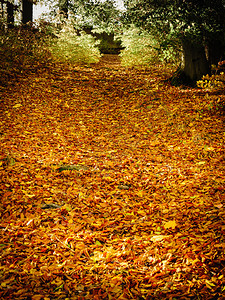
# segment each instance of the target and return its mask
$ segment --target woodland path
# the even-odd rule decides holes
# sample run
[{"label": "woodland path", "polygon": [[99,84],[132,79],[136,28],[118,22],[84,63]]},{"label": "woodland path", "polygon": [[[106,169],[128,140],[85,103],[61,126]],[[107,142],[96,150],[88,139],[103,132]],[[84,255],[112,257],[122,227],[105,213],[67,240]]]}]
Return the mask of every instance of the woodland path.
[{"label": "woodland path", "polygon": [[172,72],[159,64],[148,68],[123,68],[116,56],[104,56],[98,64],[90,66],[70,66],[56,65],[23,76],[1,91],[1,154],[0,161],[2,200],[0,208],[1,218],[0,244],[1,248],[0,269],[0,299],[30,299],[34,300],[63,299],[216,299],[224,300],[225,284],[224,133],[223,117],[212,108],[225,96],[194,89],[182,89],[171,86],[164,81]]},{"label": "woodland path", "polygon": [[96,66],[101,65],[99,66],[114,67],[112,66],[116,67],[120,67],[121,65],[121,59],[119,55],[109,54],[104,54],[100,59],[99,63],[97,64],[96,65]]}]

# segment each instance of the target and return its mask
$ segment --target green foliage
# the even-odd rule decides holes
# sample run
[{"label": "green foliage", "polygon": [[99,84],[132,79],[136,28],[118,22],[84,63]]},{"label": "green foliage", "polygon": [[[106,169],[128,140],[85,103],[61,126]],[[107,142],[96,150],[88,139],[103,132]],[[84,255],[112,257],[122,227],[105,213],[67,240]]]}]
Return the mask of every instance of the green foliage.
[{"label": "green foliage", "polygon": [[99,49],[101,53],[108,54],[119,54],[121,49],[122,49],[121,41],[119,38],[115,38],[114,34],[100,31],[92,30],[92,33],[97,40],[99,40],[98,49]]},{"label": "green foliage", "polygon": [[154,47],[156,47],[156,43],[154,39],[149,34],[143,30],[139,29],[136,27],[132,26],[132,27],[123,33],[122,38],[122,46],[126,48],[122,51],[120,55],[122,59],[122,65],[129,66],[142,65],[146,65],[151,63],[156,60],[157,54],[157,52]]},{"label": "green foliage", "polygon": [[121,26],[120,17],[122,13],[116,6],[115,1],[113,0],[101,1],[103,0],[72,0],[74,1],[68,0],[69,1],[61,0],[57,1],[51,0],[46,0],[45,3],[47,2],[50,4],[51,16],[52,14],[55,18],[60,10],[65,11],[64,12],[68,10],[69,19],[73,22],[76,27],[82,28],[87,27],[91,27],[95,29],[101,30],[105,32],[110,33]]},{"label": "green foliage", "polygon": [[122,57],[122,64],[126,66],[148,65],[152,63],[161,62],[171,62],[175,63],[177,61],[178,53],[174,47],[170,46],[163,47],[157,37],[152,35],[146,31],[142,29],[135,27],[133,24],[129,29],[125,30],[124,33],[121,37],[122,41],[122,45],[125,49],[121,52],[120,56]]},{"label": "green foliage", "polygon": [[114,41],[110,41],[103,39],[100,42],[100,43],[98,47],[101,52],[101,53],[108,54],[118,54],[121,48],[121,42],[119,40]]},{"label": "green foliage", "polygon": [[175,1],[168,0],[164,1],[159,1],[153,0],[149,1],[141,0],[138,1],[134,0],[124,0],[127,10],[125,19],[129,22],[133,22],[139,26],[148,30],[163,33],[166,38],[169,34],[171,38],[180,38],[178,39],[189,38],[194,39],[197,41],[202,41],[203,37],[209,38],[212,36],[223,34],[225,24],[224,20],[225,4],[224,0],[207,1],[209,0],[197,1]]},{"label": "green foliage", "polygon": [[87,7],[86,14],[84,17],[84,21],[95,28],[96,28],[108,33],[115,31],[115,28],[119,26],[119,21],[120,11],[116,8],[115,3],[115,1],[109,0],[107,1],[97,1],[93,2]]},{"label": "green foliage", "polygon": [[72,24],[67,23],[63,25],[59,31],[55,33],[56,37],[51,44],[50,49],[53,56],[56,60],[71,62],[76,63],[93,63],[98,62],[101,55],[97,47],[98,42],[94,38],[94,37],[89,34],[82,32],[78,35]]}]

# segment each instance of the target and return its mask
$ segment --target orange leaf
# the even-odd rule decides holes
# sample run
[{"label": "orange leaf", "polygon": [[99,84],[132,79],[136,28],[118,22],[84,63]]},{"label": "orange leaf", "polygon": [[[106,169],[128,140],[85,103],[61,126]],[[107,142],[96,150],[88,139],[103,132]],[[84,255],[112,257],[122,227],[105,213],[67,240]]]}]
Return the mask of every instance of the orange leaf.
[{"label": "orange leaf", "polygon": [[169,221],[164,224],[164,228],[167,229],[171,228],[174,229],[177,225],[175,220],[171,221]]}]

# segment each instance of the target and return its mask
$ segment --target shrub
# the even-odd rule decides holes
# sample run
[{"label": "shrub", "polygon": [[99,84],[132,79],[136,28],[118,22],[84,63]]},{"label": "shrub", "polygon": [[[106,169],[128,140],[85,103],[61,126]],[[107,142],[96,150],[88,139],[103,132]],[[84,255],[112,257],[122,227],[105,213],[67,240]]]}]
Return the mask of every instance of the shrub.
[{"label": "shrub", "polygon": [[154,36],[145,31],[138,28],[133,25],[129,29],[124,31],[123,35],[120,37],[122,41],[122,45],[125,49],[121,53],[120,55],[122,59],[122,64],[126,66],[148,65],[153,63],[166,62],[176,62],[178,55],[176,50],[171,46],[165,45],[161,45],[157,37]]},{"label": "shrub", "polygon": [[45,64],[50,58],[50,53],[48,47],[47,39],[45,35],[37,29],[32,27],[17,27],[10,29],[6,32],[5,29],[0,30],[0,54],[1,58],[0,63],[0,76],[2,84],[7,82],[14,76],[23,71],[30,70],[34,69],[43,63]]},{"label": "shrub", "polygon": [[14,27],[16,28],[6,31],[8,32],[2,31],[0,33],[0,47],[2,56],[4,60],[14,64],[15,63],[23,67],[28,63],[32,64],[35,61],[45,59],[49,56],[49,54],[44,35],[34,28],[30,27]]},{"label": "shrub", "polygon": [[121,64],[127,66],[146,65],[156,60],[156,55],[157,53],[154,48],[155,41],[151,38],[149,34],[144,31],[142,31],[134,26],[131,27],[131,28],[125,31],[121,37],[122,43],[122,47],[126,48],[125,49],[121,51],[120,55],[122,59]]},{"label": "shrub", "polygon": [[57,36],[53,40],[50,47],[51,52],[54,58],[61,61],[77,63],[93,63],[98,62],[101,55],[97,47],[98,42],[96,42],[95,38],[89,34],[84,33],[86,32],[80,32],[79,35],[71,24],[64,24],[60,30],[54,34]]}]

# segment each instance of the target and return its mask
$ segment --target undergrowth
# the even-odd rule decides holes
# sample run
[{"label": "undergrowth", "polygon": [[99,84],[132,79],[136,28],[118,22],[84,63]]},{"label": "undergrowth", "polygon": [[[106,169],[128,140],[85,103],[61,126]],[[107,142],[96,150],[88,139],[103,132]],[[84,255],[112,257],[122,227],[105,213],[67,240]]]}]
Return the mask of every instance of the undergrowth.
[{"label": "undergrowth", "polygon": [[141,29],[134,26],[131,26],[129,29],[125,30],[123,34],[120,38],[122,41],[122,46],[125,50],[122,50],[120,55],[122,60],[122,65],[131,67],[132,66],[148,65],[150,64],[162,62],[169,63],[177,64],[178,59],[179,55],[178,51],[172,46],[163,47],[157,37],[156,37]]},{"label": "undergrowth", "polygon": [[91,35],[83,33],[78,35],[75,30],[69,25],[62,26],[61,29],[57,29],[51,24],[41,25],[43,26],[35,27],[33,25],[24,27],[22,26],[18,26],[12,29],[5,30],[3,27],[0,31],[0,54],[1,58],[0,65],[0,85],[4,86],[11,82],[15,78],[23,73],[34,71],[38,68],[42,67],[46,67],[50,64],[61,62],[78,63],[90,63],[97,62],[101,56],[100,52],[97,48],[97,43]]},{"label": "undergrowth", "polygon": [[94,63],[98,62],[101,55],[99,50],[97,47],[98,43],[93,36],[84,32],[77,33],[72,24],[64,24],[60,30],[56,28],[54,31],[55,37],[52,41],[50,46],[50,50],[55,60],[76,63]]},{"label": "undergrowth", "polygon": [[0,54],[1,58],[0,63],[0,82],[3,86],[6,84],[19,74],[29,71],[34,70],[41,65],[46,64],[51,61],[50,53],[48,47],[47,38],[45,34],[36,29],[32,27],[16,27],[5,32],[3,29],[0,32]]}]

